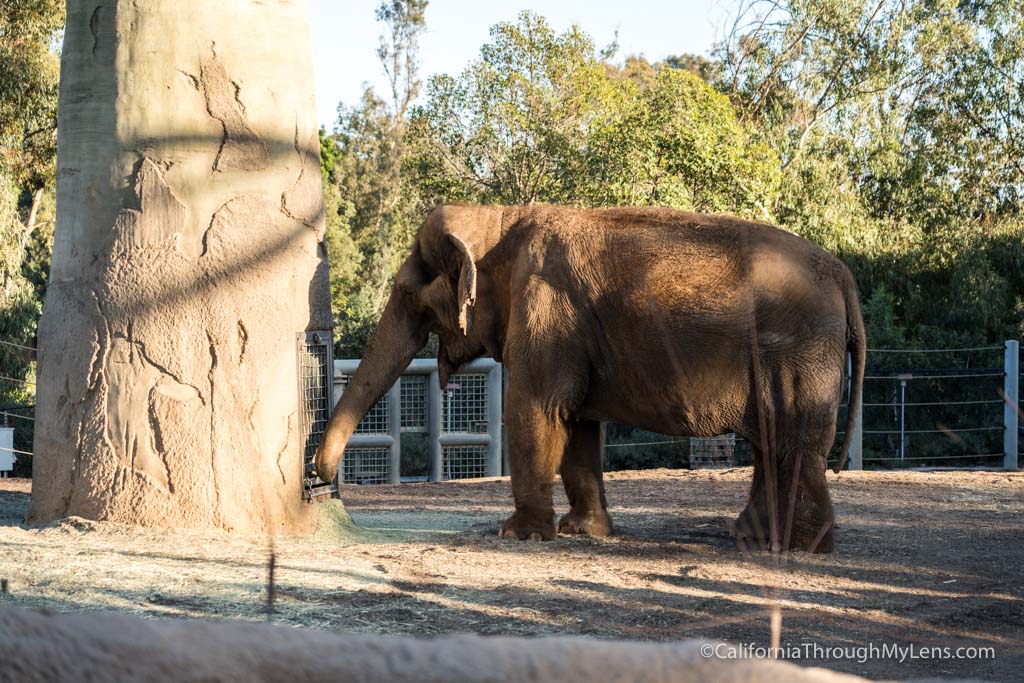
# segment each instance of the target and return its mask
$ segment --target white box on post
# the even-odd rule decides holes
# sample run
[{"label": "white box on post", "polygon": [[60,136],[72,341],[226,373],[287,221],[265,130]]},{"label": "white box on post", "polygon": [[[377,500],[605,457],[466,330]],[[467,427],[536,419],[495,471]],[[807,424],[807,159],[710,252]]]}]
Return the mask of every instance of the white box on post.
[{"label": "white box on post", "polygon": [[9,476],[14,466],[15,453],[13,452],[14,444],[14,428],[0,428],[0,476]]}]

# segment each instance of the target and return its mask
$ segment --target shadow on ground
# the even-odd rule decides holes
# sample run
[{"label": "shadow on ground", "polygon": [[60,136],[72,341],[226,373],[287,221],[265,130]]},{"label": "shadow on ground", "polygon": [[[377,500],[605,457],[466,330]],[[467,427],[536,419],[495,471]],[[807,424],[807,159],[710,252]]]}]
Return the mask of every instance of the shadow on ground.
[{"label": "shadow on ground", "polygon": [[[782,611],[782,644],[803,649],[799,661],[872,677],[959,676],[1012,681],[1024,664],[1024,591],[1019,573],[1024,561],[1019,522],[1024,508],[1024,475],[1000,473],[845,473],[831,483],[838,515],[837,552],[828,556],[796,554],[780,559],[764,553],[741,554],[724,525],[743,505],[750,471],[723,472],[654,471],[610,474],[608,488],[618,535],[606,540],[564,537],[549,543],[510,542],[497,538],[497,530],[511,506],[507,481],[343,488],[342,497],[362,532],[336,539],[252,539],[213,533],[159,532],[75,519],[35,530],[20,525],[29,494],[0,488],[0,575],[10,579],[9,603],[65,610],[115,609],[146,614],[264,620],[336,630],[429,635],[454,632],[527,635],[582,634],[596,637],[671,640],[701,637],[767,645],[771,610]],[[824,656],[818,649],[871,646],[992,647],[996,659],[895,659]],[[267,579],[271,548],[277,558],[272,602]]]}]

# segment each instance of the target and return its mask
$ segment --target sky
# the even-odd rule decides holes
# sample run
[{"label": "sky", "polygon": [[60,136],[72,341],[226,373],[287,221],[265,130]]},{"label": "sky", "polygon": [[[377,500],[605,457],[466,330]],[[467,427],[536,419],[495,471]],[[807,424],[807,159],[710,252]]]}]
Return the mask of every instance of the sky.
[{"label": "sky", "polygon": [[[456,75],[478,55],[480,46],[489,40],[489,27],[501,21],[514,21],[521,10],[530,10],[544,16],[559,33],[574,23],[591,36],[598,49],[610,43],[618,30],[619,58],[632,54],[642,54],[652,61],[680,53],[707,54],[720,35],[736,0],[520,0],[513,2],[478,0],[431,0],[426,11],[426,32],[421,40],[420,59],[422,80],[439,73]],[[386,92],[384,75],[376,56],[376,49],[383,26],[375,20],[374,12],[381,0],[308,0],[319,120],[329,130],[333,129],[339,103],[353,105],[358,102],[366,84],[373,85],[382,96]]]}]

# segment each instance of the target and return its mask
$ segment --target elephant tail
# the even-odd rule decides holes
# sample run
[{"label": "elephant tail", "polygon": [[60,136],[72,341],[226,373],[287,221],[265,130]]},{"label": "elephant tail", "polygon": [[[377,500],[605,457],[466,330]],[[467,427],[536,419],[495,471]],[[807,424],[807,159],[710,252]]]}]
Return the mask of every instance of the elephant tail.
[{"label": "elephant tail", "polygon": [[862,402],[862,388],[865,371],[867,342],[863,318],[857,296],[857,290],[851,274],[847,270],[843,285],[847,324],[847,350],[851,356],[850,386],[847,424],[839,460],[833,469],[837,474],[845,467],[851,448],[857,422],[860,418]]}]

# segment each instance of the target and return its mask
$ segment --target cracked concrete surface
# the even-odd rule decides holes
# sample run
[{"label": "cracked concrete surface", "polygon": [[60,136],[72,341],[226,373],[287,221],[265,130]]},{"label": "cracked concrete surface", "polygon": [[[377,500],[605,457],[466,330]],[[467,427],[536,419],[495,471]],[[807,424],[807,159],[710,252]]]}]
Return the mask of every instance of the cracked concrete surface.
[{"label": "cracked concrete surface", "polygon": [[305,3],[197,2],[70,1],[63,49],[57,187],[59,205],[51,281],[40,326],[34,493],[28,519],[39,524],[68,515],[146,525],[293,533],[312,531],[316,513],[301,501],[301,443],[295,349],[296,334],[332,326],[323,249],[323,211],[318,168],[319,154]]}]

